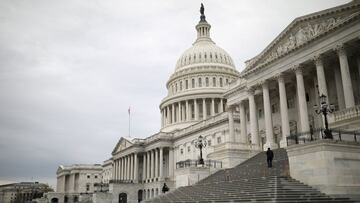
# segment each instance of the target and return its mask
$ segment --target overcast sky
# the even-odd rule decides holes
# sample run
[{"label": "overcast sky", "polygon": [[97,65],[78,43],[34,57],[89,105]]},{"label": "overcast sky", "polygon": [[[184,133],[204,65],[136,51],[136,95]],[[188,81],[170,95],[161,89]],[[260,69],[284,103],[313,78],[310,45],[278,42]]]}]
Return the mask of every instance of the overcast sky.
[{"label": "overcast sky", "polygon": [[[0,183],[6,181],[43,181],[55,186],[57,166],[61,164],[66,165],[78,163],[100,163],[111,156],[111,152],[119,138],[128,134],[128,109],[131,105],[132,117],[132,137],[147,137],[159,131],[160,124],[159,102],[167,94],[165,84],[175,67],[176,61],[183,51],[191,46],[196,36],[195,26],[199,20],[199,9],[201,1],[195,0],[180,1],[168,0],[148,1],[90,0],[64,0],[60,1],[38,0],[0,0]],[[296,17],[349,2],[349,0],[303,0],[299,1],[279,0],[203,0],[207,21],[212,25],[211,34],[213,40],[231,55],[239,71],[244,68],[244,61],[259,53]]]}]

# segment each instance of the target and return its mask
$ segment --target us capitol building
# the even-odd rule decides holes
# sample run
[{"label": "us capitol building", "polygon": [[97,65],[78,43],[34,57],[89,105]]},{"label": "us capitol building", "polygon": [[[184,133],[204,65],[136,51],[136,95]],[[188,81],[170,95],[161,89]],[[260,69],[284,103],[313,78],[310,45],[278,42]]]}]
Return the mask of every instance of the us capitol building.
[{"label": "us capitol building", "polygon": [[[196,41],[179,58],[172,74],[166,84],[168,95],[160,102],[161,128],[159,132],[144,139],[129,139],[124,137],[120,139],[111,153],[112,157],[103,163],[103,172],[98,171],[100,185],[106,184],[107,192],[94,192],[91,198],[93,202],[136,202],[153,198],[161,194],[162,188],[165,182],[172,191],[179,187],[191,185],[221,169],[233,167],[266,149],[287,148],[289,156],[290,175],[327,193],[360,194],[360,145],[331,145],[335,155],[315,154],[329,145],[319,146],[309,152],[306,143],[298,146],[288,146],[290,142],[289,137],[298,136],[297,142],[308,139],[321,139],[325,122],[324,117],[314,111],[314,105],[330,104],[333,111],[327,115],[327,122],[335,138],[337,130],[358,133],[360,129],[360,1],[355,0],[343,5],[296,18],[259,54],[245,62],[247,67],[241,72],[237,71],[231,56],[213,41],[210,34],[211,26],[207,21],[202,7],[200,20],[196,27]],[[74,196],[81,195],[71,184],[86,184],[86,177],[81,183],[75,183],[72,177],[82,173],[81,167],[73,171],[63,166],[58,169],[58,193],[48,193],[49,202],[64,202],[64,196]],[[331,167],[340,173],[319,174],[311,172],[328,166],[319,166],[317,156],[324,160],[335,160]],[[199,150],[194,146],[200,135],[208,145],[203,149],[204,165],[198,165]],[[345,171],[348,176],[342,180],[341,174]],[[86,170],[94,169],[99,167],[86,166]],[[337,181],[324,181],[332,178],[336,177]],[[338,166],[336,160],[347,167]],[[74,202],[68,197],[66,202]]]}]

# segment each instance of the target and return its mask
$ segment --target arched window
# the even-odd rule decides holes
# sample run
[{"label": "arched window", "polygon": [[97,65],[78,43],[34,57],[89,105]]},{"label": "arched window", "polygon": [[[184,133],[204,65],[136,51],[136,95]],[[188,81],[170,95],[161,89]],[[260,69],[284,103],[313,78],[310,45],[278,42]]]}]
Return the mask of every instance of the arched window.
[{"label": "arched window", "polygon": [[226,78],[225,82],[226,80],[225,84],[228,84],[229,82],[228,78]]},{"label": "arched window", "polygon": [[202,87],[202,78],[198,78],[198,87]]},{"label": "arched window", "polygon": [[221,78],[219,79],[220,87],[223,87],[223,79]]},{"label": "arched window", "polygon": [[205,79],[206,87],[209,87],[209,78],[207,76]]},{"label": "arched window", "polygon": [[185,80],[185,89],[188,89],[188,80]]},{"label": "arched window", "polygon": [[182,81],[180,81],[180,91],[182,91]]},{"label": "arched window", "polygon": [[179,91],[178,90],[178,86],[176,82],[175,84],[175,92]]},{"label": "arched window", "polygon": [[217,78],[213,77],[213,87],[216,87],[216,79]]}]

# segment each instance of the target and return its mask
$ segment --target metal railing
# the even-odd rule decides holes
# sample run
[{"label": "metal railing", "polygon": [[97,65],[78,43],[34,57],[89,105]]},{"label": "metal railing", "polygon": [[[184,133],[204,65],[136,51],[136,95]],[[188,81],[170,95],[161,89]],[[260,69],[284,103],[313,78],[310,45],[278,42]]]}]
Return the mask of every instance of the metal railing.
[{"label": "metal railing", "polygon": [[[294,134],[290,134],[287,138],[287,144],[288,146],[296,144],[302,144],[322,139],[324,139],[325,136],[324,131],[326,129],[320,128],[316,129],[315,129],[308,132],[303,132]],[[360,142],[360,132],[358,131],[348,131],[340,129],[331,129],[332,137],[333,135],[333,140],[343,141],[354,142]]]},{"label": "metal railing", "polygon": [[[181,168],[185,168],[196,167],[202,164],[199,164],[199,160],[193,160],[187,159],[189,160],[181,161],[180,161],[176,163],[176,167],[177,169]],[[221,161],[211,160],[204,160],[204,166],[211,168],[222,168],[222,163]]]},{"label": "metal railing", "polygon": [[112,184],[116,184],[129,183],[133,183],[133,180],[119,180],[113,179],[109,181],[110,185],[112,182]]}]

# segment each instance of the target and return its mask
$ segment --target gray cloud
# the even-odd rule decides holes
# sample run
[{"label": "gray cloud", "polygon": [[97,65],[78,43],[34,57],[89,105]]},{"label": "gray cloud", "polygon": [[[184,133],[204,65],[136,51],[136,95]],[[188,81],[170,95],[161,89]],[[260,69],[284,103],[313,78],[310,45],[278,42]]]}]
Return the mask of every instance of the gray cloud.
[{"label": "gray cloud", "polygon": [[[56,1],[36,0],[30,1],[14,0],[0,1],[0,168],[0,180],[41,180],[55,184],[55,172],[59,164],[88,163],[99,163],[108,158],[119,137],[128,135],[128,106],[132,107],[132,136],[145,137],[157,132],[160,126],[159,102],[166,94],[165,83],[174,69],[177,58],[195,39],[196,33],[194,27],[199,19],[198,9],[201,1],[176,1],[172,0],[146,1],[94,1],[76,0]],[[231,54],[239,70],[244,68],[243,62],[257,54],[296,17],[344,3],[349,1],[337,0],[273,1],[240,1],[232,0],[224,1],[204,0],[208,22],[213,25],[212,34],[214,41]]]}]

